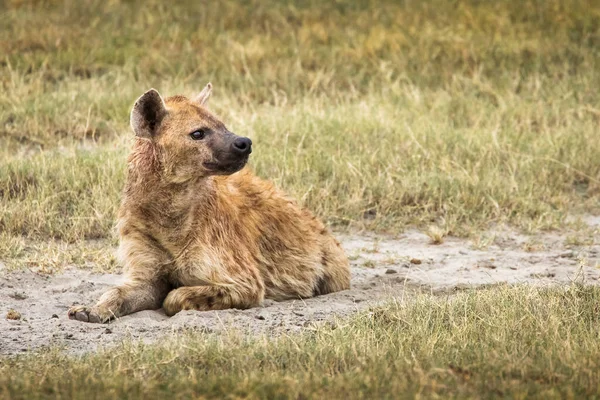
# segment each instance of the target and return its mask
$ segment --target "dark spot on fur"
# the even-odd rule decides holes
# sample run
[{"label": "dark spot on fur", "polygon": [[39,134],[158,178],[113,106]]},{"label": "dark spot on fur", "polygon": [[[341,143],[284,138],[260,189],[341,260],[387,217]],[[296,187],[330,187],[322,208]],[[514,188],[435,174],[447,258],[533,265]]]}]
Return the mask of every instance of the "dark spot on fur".
[{"label": "dark spot on fur", "polygon": [[260,237],[258,242],[261,253],[272,254],[280,254],[288,251],[288,246],[283,242],[281,237],[274,233],[280,231],[284,231],[284,229],[278,230],[277,228],[265,227],[259,227],[262,233]]},{"label": "dark spot on fur", "polygon": [[325,253],[323,251],[321,259],[321,264],[325,266],[327,265],[329,260],[328,259]]},{"label": "dark spot on fur", "polygon": [[327,280],[325,277],[320,277],[317,281],[313,289],[313,295],[316,296],[325,294],[330,293],[330,290],[328,289]]},{"label": "dark spot on fur", "polygon": [[240,242],[247,242],[244,240],[246,236],[246,231],[240,222],[236,221],[232,224],[231,228],[233,236],[237,238]]},{"label": "dark spot on fur", "polygon": [[215,297],[211,296],[210,296],[206,298],[206,305],[208,308],[212,308],[214,306],[215,302]]},{"label": "dark spot on fur", "polygon": [[[328,289],[328,285],[327,278],[323,277],[320,277],[316,283],[313,290],[313,295],[318,296],[316,295],[321,295],[326,294],[331,292],[332,291]],[[329,262],[329,260],[326,253],[324,251],[321,256],[321,264],[326,267]]]}]

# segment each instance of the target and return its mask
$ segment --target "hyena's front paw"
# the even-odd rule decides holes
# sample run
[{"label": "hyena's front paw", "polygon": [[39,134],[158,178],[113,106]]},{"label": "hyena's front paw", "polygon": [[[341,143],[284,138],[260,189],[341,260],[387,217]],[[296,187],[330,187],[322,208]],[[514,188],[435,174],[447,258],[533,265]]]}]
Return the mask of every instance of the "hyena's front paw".
[{"label": "hyena's front paw", "polygon": [[70,319],[76,320],[84,322],[97,323],[104,323],[108,322],[111,318],[111,316],[104,316],[97,312],[98,311],[84,306],[78,305],[70,308],[68,312],[68,315]]}]

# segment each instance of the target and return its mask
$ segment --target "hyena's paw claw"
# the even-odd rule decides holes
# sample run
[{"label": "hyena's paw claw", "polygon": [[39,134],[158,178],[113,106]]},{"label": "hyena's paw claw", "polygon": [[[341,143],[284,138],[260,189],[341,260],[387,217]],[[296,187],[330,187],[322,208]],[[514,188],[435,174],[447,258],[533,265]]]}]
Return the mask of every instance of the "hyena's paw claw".
[{"label": "hyena's paw claw", "polygon": [[107,322],[107,318],[104,322],[97,313],[88,308],[84,306],[74,306],[68,311],[68,315],[70,319],[76,320],[84,322],[96,323],[100,323]]}]

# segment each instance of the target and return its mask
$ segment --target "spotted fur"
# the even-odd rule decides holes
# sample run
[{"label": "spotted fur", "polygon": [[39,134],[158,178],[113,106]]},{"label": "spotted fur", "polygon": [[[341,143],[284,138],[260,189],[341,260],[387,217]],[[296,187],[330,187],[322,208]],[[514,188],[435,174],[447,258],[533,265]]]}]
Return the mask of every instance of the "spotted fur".
[{"label": "spotted fur", "polygon": [[[230,308],[247,308],[259,305],[265,298],[277,300],[305,298],[347,289],[351,286],[348,260],[339,244],[319,220],[268,182],[255,176],[244,166],[249,156],[235,153],[232,143],[239,139],[204,107],[212,89],[210,84],[192,101],[180,95],[164,99],[153,89],[140,97],[133,108],[131,120],[136,139],[128,161],[128,176],[118,217],[118,230],[120,237],[119,258],[124,267],[126,282],[106,292],[94,307],[75,306],[69,312],[69,317],[82,321],[101,322],[142,310],[163,308],[168,316],[183,310],[214,310]],[[207,133],[203,140],[191,140],[190,133],[199,129]]]}]

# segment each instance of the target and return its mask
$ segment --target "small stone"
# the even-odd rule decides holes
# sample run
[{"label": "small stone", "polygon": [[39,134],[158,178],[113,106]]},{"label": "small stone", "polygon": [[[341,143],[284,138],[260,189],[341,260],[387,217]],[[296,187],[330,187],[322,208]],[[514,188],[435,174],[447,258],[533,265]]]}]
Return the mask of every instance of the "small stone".
[{"label": "small stone", "polygon": [[468,253],[468,252],[464,250],[461,250],[460,249],[459,254],[463,255],[467,255]]},{"label": "small stone", "polygon": [[27,299],[27,295],[24,293],[19,292],[15,292],[15,293],[9,295],[9,297],[10,297],[16,300],[23,300]]},{"label": "small stone", "polygon": [[564,258],[570,258],[574,257],[574,251],[572,250],[568,250],[564,252],[563,251],[560,255],[559,253],[559,257]]},{"label": "small stone", "polygon": [[106,328],[104,332],[106,334],[112,334],[113,332],[110,328]]},{"label": "small stone", "polygon": [[261,314],[257,314],[255,318],[259,320],[264,320],[267,318],[263,315]]},{"label": "small stone", "polygon": [[53,314],[51,318],[56,318],[56,319],[60,317],[56,314]]},{"label": "small stone", "polygon": [[395,274],[398,272],[394,269],[390,269],[392,268],[388,269],[387,269],[385,273],[388,274]]},{"label": "small stone", "polygon": [[480,268],[496,269],[497,267],[491,261],[485,260],[483,260],[479,262],[477,266]]},{"label": "small stone", "polygon": [[422,260],[416,258],[412,258],[410,261],[411,264],[420,265],[422,262]]}]

